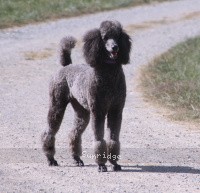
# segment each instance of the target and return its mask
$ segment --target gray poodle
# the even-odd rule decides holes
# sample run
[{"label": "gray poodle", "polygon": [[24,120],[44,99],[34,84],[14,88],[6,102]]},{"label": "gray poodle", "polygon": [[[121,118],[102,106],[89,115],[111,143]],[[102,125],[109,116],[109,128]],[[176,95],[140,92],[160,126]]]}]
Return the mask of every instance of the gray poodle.
[{"label": "gray poodle", "polygon": [[[87,32],[84,37],[83,53],[87,63],[87,65],[69,65],[71,62],[71,49],[75,46],[76,40],[72,37],[66,37],[61,40],[61,63],[64,67],[55,75],[50,84],[50,104],[48,116],[48,127],[42,136],[43,150],[47,158],[49,165],[54,166],[58,165],[57,161],[54,159],[55,149],[55,136],[59,129],[66,108],[69,102],[75,111],[73,128],[70,134],[70,148],[72,156],[77,166],[84,166],[83,161],[79,158],[82,154],[81,137],[88,124],[90,119],[94,133],[95,146],[94,151],[96,162],[98,165],[98,170],[102,172],[108,171],[105,164],[108,160],[112,164],[112,168],[115,172],[121,170],[121,166],[117,164],[118,158],[120,151],[120,146],[119,137],[121,125],[123,108],[125,103],[126,93],[126,88],[125,77],[123,72],[122,65],[129,63],[129,56],[131,48],[131,39],[125,32],[119,22],[115,21],[104,21],[101,24],[99,29],[94,29]],[[109,140],[107,143],[104,139],[104,127],[106,116],[107,118],[107,125],[109,132]],[[109,160],[107,155],[110,155]]]}]

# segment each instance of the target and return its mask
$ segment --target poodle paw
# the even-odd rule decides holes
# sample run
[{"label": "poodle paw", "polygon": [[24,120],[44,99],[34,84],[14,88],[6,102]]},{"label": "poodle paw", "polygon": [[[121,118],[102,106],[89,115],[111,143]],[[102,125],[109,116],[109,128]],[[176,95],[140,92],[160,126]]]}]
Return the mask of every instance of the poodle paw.
[{"label": "poodle paw", "polygon": [[80,166],[80,167],[84,166],[84,162],[79,158],[81,157],[76,157],[75,155],[74,159],[74,163],[76,166]]},{"label": "poodle paw", "polygon": [[76,166],[80,166],[80,167],[84,166],[84,162],[80,159],[81,160],[75,160],[74,163]]},{"label": "poodle paw", "polygon": [[106,168],[105,164],[100,164],[98,167],[98,172],[107,172],[107,166]]},{"label": "poodle paw", "polygon": [[120,165],[116,164],[114,165],[112,165],[112,171],[121,171],[122,170]]},{"label": "poodle paw", "polygon": [[49,166],[58,166],[58,164],[56,160],[54,159],[49,159],[48,162]]}]

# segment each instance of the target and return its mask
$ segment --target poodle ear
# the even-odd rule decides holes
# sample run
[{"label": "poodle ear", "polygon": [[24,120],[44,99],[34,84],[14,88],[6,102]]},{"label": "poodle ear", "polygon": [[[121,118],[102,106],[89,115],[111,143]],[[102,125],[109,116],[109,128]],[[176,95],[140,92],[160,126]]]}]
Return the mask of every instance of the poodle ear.
[{"label": "poodle ear", "polygon": [[130,57],[131,45],[132,47],[131,39],[130,37],[126,32],[122,31],[119,44],[120,46],[119,45],[120,49],[120,62],[121,64],[125,64],[129,63]]},{"label": "poodle ear", "polygon": [[103,63],[103,54],[104,50],[103,41],[101,37],[101,34],[99,29],[95,29],[88,31],[85,35],[83,39],[84,42],[83,51],[86,62],[91,66],[94,67]]}]

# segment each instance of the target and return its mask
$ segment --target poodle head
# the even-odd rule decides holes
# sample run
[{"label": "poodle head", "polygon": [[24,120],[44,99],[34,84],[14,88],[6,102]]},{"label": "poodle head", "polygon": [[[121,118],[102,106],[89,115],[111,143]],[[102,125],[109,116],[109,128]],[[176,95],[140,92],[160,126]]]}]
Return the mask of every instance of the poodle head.
[{"label": "poodle head", "polygon": [[88,32],[84,37],[84,45],[83,49],[85,58],[88,64],[89,64],[94,67],[100,67],[103,65],[116,65],[127,64],[129,61],[129,56],[131,48],[131,40],[128,34],[123,30],[121,25],[119,22],[115,21],[103,21],[101,24],[99,29],[95,29]]}]

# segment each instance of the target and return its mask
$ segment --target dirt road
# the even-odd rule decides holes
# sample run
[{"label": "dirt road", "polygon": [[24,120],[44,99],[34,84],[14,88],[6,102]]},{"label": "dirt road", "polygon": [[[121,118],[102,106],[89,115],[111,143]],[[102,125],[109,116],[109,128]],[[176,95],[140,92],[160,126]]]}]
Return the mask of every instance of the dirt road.
[{"label": "dirt road", "polygon": [[[183,0],[170,2],[94,14],[35,25],[30,25],[20,28],[0,30],[0,148],[0,192],[77,192],[136,192],[153,192],[157,193],[176,192],[200,192],[200,130],[189,124],[174,123],[166,117],[166,112],[150,105],[144,101],[137,87],[139,70],[141,66],[147,64],[150,60],[159,55],[177,43],[186,39],[200,34],[200,0]],[[87,30],[99,26],[100,22],[109,19],[119,20],[133,39],[133,47],[130,65],[124,67],[128,87],[126,103],[123,116],[123,122],[121,134],[121,158],[122,172],[110,172],[110,167],[108,173],[98,173],[94,161],[90,156],[92,151],[93,134],[90,125],[84,134],[83,139],[84,154],[83,159],[86,166],[82,168],[73,167],[68,152],[68,135],[73,119],[73,113],[70,105],[67,110],[64,121],[58,134],[56,143],[57,151],[56,158],[61,167],[49,167],[41,150],[40,135],[46,126],[46,117],[48,109],[48,81],[51,75],[60,68],[57,51],[58,43],[63,36],[74,35],[79,41],[77,46],[72,55],[75,63],[84,63],[81,48],[81,38]]]}]

